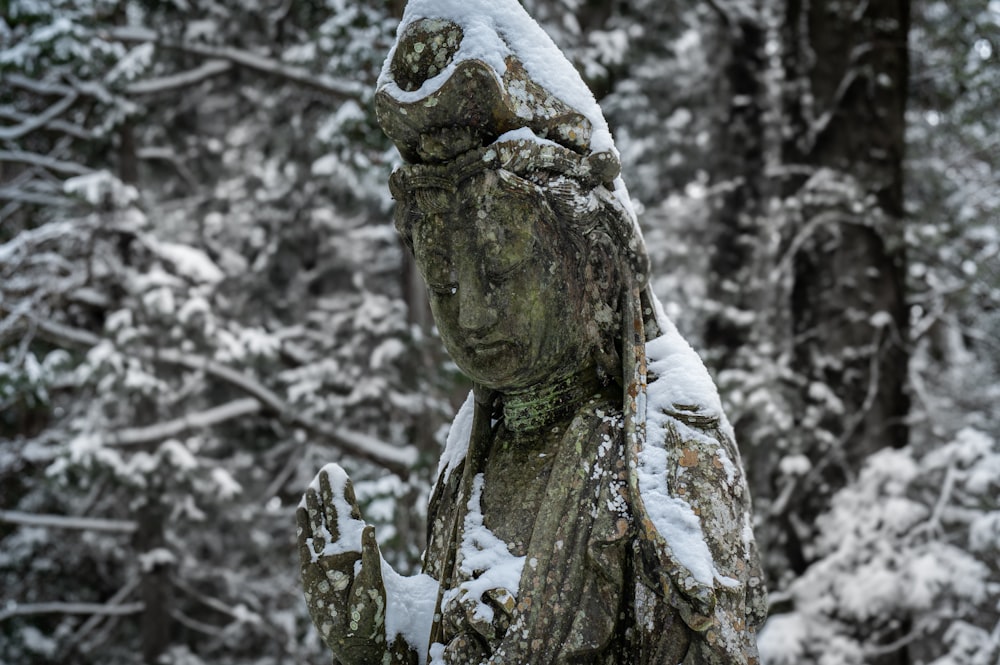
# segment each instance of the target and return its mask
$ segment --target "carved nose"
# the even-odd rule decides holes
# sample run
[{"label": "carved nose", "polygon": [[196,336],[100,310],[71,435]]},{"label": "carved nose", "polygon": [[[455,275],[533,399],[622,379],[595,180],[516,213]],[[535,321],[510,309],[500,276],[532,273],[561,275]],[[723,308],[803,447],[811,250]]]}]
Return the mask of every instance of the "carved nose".
[{"label": "carved nose", "polygon": [[486,286],[480,278],[468,280],[461,284],[458,290],[459,306],[459,324],[464,330],[472,332],[486,330],[498,321],[497,310],[492,306],[490,295]]}]

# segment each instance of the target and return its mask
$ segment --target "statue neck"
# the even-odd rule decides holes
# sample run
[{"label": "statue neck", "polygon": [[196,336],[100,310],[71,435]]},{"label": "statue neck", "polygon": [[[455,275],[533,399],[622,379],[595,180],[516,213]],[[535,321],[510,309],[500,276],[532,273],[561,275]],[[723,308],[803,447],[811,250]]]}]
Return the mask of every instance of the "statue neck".
[{"label": "statue neck", "polygon": [[547,383],[536,385],[525,389],[509,391],[503,394],[503,410],[505,427],[510,431],[522,433],[535,431],[554,424],[570,415],[589,398],[600,392],[600,385],[595,367],[588,364],[581,370]]}]

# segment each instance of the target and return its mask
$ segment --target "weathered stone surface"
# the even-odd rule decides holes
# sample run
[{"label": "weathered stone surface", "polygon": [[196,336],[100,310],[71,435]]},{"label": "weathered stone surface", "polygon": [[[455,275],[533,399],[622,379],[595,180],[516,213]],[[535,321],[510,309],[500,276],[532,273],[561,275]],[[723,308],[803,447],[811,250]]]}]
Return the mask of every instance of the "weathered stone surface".
[{"label": "weathered stone surface", "polygon": [[592,122],[534,81],[516,54],[506,54],[501,75],[488,62],[461,58],[465,27],[443,17],[417,18],[403,31],[376,99],[379,120],[408,163],[391,176],[397,227],[423,275],[440,336],[456,364],[473,379],[475,400],[459,415],[430,503],[424,579],[429,582],[426,636],[388,635],[386,615],[400,582],[384,583],[374,536],[362,523],[347,482],[341,496],[322,480],[307,492],[299,519],[304,588],[313,619],[337,659],[342,663],[415,662],[451,663],[756,664],[755,630],[764,619],[764,591],[750,523],[750,500],[734,441],[704,367],[662,313],[648,288],[648,260],[620,179],[616,152],[591,150]]}]

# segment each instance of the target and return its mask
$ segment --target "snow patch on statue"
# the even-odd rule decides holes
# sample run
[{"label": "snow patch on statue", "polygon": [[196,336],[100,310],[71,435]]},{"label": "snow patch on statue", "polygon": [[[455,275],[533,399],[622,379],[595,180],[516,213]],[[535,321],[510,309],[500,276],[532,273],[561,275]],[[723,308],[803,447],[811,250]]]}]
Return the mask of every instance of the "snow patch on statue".
[{"label": "snow patch on statue", "polygon": [[[684,426],[675,416],[679,411],[721,423],[724,419],[718,392],[701,359],[665,314],[658,300],[651,298],[661,335],[647,342],[646,351],[649,373],[657,377],[647,388],[646,413],[646,442],[639,452],[637,474],[640,493],[647,512],[656,529],[668,544],[676,560],[687,569],[699,584],[710,587],[717,581],[726,586],[738,586],[739,582],[719,573],[703,532],[701,521],[687,501],[671,494],[668,484],[668,454],[666,438],[667,426]],[[709,438],[695,427],[685,427],[684,437]],[[727,455],[722,463],[732,465]],[[712,448],[719,445],[712,439]]]},{"label": "snow patch on statue", "polygon": [[458,602],[471,607],[473,619],[489,624],[493,622],[495,610],[483,597],[489,593],[498,604],[513,608],[526,558],[525,556],[514,556],[509,550],[507,543],[496,536],[485,526],[481,509],[481,498],[485,476],[481,473],[474,476],[471,496],[467,504],[468,512],[465,517],[463,533],[459,554],[459,568],[462,574],[470,578],[444,594],[443,606]]}]

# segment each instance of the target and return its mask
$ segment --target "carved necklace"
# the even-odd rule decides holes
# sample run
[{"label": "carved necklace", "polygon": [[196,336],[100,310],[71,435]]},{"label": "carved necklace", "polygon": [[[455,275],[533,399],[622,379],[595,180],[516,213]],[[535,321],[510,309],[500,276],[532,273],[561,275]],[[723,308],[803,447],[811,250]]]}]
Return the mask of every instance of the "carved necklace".
[{"label": "carved necklace", "polygon": [[503,397],[503,410],[504,420],[507,430],[515,432],[528,432],[535,431],[557,422],[562,418],[571,413],[588,399],[600,391],[600,383],[595,369],[591,364],[579,371],[550,383],[505,393]]}]

